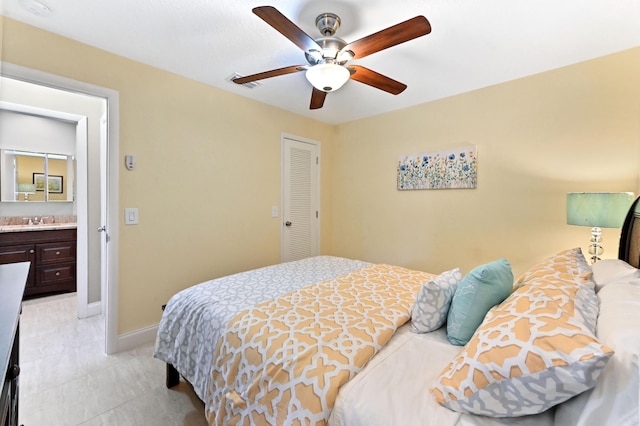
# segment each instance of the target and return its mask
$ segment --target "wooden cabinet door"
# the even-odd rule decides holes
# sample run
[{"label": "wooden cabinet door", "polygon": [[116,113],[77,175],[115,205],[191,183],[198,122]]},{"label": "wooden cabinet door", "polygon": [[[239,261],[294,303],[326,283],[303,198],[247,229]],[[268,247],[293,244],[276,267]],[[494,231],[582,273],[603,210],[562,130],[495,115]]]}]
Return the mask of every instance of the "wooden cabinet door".
[{"label": "wooden cabinet door", "polygon": [[0,264],[6,264],[22,262],[31,262],[31,266],[26,285],[26,289],[34,288],[34,279],[35,275],[34,271],[35,255],[35,245],[16,245],[14,246],[10,246],[0,247]]}]

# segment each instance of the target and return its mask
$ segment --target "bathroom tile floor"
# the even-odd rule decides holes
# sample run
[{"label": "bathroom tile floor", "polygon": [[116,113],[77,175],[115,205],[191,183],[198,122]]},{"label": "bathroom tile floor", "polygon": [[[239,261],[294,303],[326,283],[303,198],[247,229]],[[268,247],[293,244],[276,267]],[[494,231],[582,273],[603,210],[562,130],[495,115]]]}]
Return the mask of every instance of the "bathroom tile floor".
[{"label": "bathroom tile floor", "polygon": [[165,364],[152,357],[153,344],[149,343],[127,351],[108,356],[104,354],[104,317],[100,315],[81,320],[76,319],[76,293],[24,301],[20,330],[20,380],[19,423],[25,426],[73,426],[77,425],[90,426],[116,425],[121,426],[175,426],[193,426],[206,425],[203,403],[199,400],[189,385],[184,382],[172,389],[165,388]]}]

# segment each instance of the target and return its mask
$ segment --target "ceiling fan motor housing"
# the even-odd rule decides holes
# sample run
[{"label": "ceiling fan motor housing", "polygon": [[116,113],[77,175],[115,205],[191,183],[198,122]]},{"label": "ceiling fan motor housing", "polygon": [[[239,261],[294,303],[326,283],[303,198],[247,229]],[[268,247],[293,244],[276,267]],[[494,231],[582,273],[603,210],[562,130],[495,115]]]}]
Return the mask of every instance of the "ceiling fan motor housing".
[{"label": "ceiling fan motor housing", "polygon": [[347,44],[343,39],[333,36],[342,23],[338,15],[331,13],[324,13],[317,16],[316,21],[316,26],[322,35],[322,37],[313,40],[323,49],[320,52],[312,50],[305,52],[306,59],[312,65],[324,63],[335,63],[343,66],[348,60],[352,59],[353,55],[343,54],[338,55]]},{"label": "ceiling fan motor housing", "polygon": [[319,15],[316,19],[316,26],[320,32],[324,36],[333,36],[339,27],[341,23],[340,18],[336,14],[330,13],[324,13]]},{"label": "ceiling fan motor housing", "polygon": [[337,60],[338,53],[348,44],[343,40],[337,37],[329,36],[331,37],[321,37],[314,40],[322,49],[321,53],[313,50],[305,52],[306,59],[311,65],[315,65],[319,63],[330,62],[342,64],[346,63],[352,57],[348,57],[343,60]]}]

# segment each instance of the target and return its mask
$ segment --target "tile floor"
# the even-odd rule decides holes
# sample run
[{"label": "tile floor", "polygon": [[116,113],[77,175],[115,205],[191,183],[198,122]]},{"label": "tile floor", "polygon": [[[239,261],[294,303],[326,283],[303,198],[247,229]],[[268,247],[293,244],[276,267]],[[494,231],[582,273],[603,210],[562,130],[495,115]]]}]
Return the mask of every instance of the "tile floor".
[{"label": "tile floor", "polygon": [[76,317],[76,295],[74,293],[31,300],[24,303],[21,321],[20,360],[21,371],[20,378],[19,423],[25,426],[102,426],[106,425],[127,426],[193,426],[206,425],[203,405],[188,384],[181,382],[179,386],[170,390],[165,388],[165,364],[152,357],[153,344],[147,344],[128,351],[109,356],[104,354],[104,319],[101,315],[78,321]]}]

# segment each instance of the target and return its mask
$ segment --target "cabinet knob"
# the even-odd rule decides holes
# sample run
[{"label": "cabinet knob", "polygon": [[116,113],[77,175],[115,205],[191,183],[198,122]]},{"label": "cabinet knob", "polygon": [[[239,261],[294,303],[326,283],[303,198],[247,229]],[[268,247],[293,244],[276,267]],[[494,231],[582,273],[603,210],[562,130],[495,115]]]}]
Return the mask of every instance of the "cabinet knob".
[{"label": "cabinet knob", "polygon": [[10,382],[14,380],[19,376],[20,372],[20,368],[18,364],[14,364],[14,365],[10,367],[7,373],[7,378]]},{"label": "cabinet knob", "polygon": [[56,255],[60,255],[60,251],[56,251],[55,255],[56,253]]},{"label": "cabinet knob", "polygon": [[56,276],[60,276],[60,272],[58,272],[60,271],[56,272],[55,276],[56,274]]},{"label": "cabinet knob", "polygon": [[34,249],[30,249],[29,252],[31,254],[35,253],[35,250]]}]

